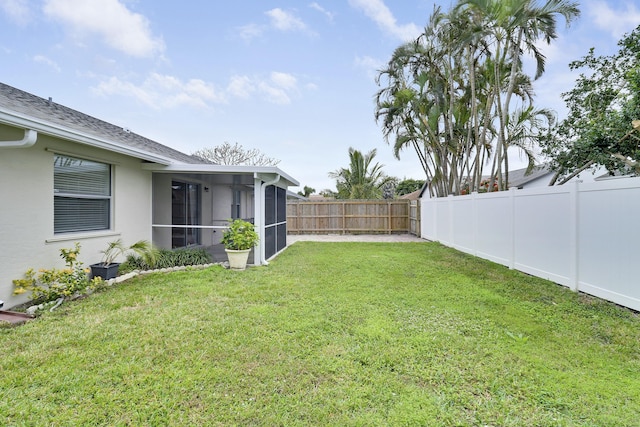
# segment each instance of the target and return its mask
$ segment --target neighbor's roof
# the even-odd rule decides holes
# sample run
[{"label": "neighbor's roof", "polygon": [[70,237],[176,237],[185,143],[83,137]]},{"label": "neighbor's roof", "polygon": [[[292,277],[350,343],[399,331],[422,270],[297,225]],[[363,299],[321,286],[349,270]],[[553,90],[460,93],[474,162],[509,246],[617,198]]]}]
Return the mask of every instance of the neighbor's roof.
[{"label": "neighbor's roof", "polygon": [[420,189],[410,193],[405,194],[399,197],[399,199],[416,200],[420,199],[421,196],[423,191],[424,185],[420,188]]},{"label": "neighbor's roof", "polygon": [[[509,171],[509,187],[513,187],[518,188],[537,179],[544,177],[553,173],[547,164],[543,164],[534,166],[530,173],[527,174],[527,168],[525,168]],[[422,198],[430,183],[427,180],[419,192],[418,198]],[[486,176],[483,176],[483,179],[490,179]]]},{"label": "neighbor's roof", "polygon": [[527,168],[525,168],[509,171],[508,178],[509,176],[509,187],[520,187],[535,180],[545,176],[554,173],[549,168],[547,164],[543,164],[534,166],[530,173],[527,175]]},{"label": "neighbor's roof", "polygon": [[307,201],[309,200],[308,198],[304,196],[294,192],[290,190],[287,190],[286,195],[289,200]]},{"label": "neighbor's roof", "polygon": [[0,82],[0,122],[28,127],[40,132],[71,140],[88,145],[92,145],[146,160],[167,164],[175,162],[193,164],[202,164],[202,160],[173,149],[125,129],[56,103],[39,97]]}]

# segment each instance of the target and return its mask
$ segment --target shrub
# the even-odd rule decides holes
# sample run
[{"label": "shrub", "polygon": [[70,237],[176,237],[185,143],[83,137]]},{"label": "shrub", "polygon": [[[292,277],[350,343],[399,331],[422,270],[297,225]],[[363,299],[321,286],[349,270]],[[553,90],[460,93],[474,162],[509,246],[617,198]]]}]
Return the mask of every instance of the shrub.
[{"label": "shrub", "polygon": [[132,252],[142,258],[146,264],[151,266],[155,265],[155,261],[158,253],[158,250],[148,241],[144,240],[140,240],[128,247],[124,245],[122,239],[117,240],[109,243],[106,249],[100,252],[104,255],[101,262],[104,266],[108,266],[115,262],[116,258],[129,252]]},{"label": "shrub", "polygon": [[90,290],[94,290],[102,283],[102,279],[98,277],[89,280],[88,274],[89,270],[84,268],[82,263],[77,259],[80,252],[80,244],[75,242],[75,247],[71,249],[60,249],[60,256],[64,259],[66,266],[64,269],[41,269],[37,273],[31,268],[25,274],[25,278],[12,280],[15,287],[13,294],[18,295],[31,292],[30,299],[33,301],[47,302],[56,300],[60,298],[68,298],[72,296],[82,294]]},{"label": "shrub", "polygon": [[224,231],[221,242],[225,247],[226,249],[235,250],[248,250],[254,247],[259,242],[259,234],[254,230],[254,225],[247,221],[240,219],[230,220],[229,228]]},{"label": "shrub", "polygon": [[157,268],[167,268],[179,266],[198,265],[207,264],[211,262],[211,255],[204,249],[185,248],[187,249],[178,249],[174,250],[160,249],[157,254],[154,265],[150,265],[144,258],[133,255],[129,255],[125,263],[121,264],[119,272],[124,273],[135,270],[149,270]]}]

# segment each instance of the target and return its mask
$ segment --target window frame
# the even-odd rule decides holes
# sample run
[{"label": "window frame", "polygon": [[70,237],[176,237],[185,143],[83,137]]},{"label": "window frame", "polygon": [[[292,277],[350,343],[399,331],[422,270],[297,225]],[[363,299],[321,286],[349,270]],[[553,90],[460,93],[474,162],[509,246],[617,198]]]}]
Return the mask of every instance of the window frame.
[{"label": "window frame", "polygon": [[[113,221],[113,192],[114,173],[112,164],[104,161],[84,158],[79,156],[59,153],[54,153],[53,160],[53,232],[56,237],[68,234],[87,233],[112,231]],[[89,165],[96,165],[105,169],[94,175],[100,178],[93,183],[102,181],[103,193],[91,189],[91,184],[83,185],[82,176],[68,178],[66,184],[75,184],[79,191],[73,191],[68,188],[56,189],[56,174],[63,174],[62,167],[56,164],[61,161],[80,162],[80,167],[83,161]],[[56,212],[57,201],[77,201],[77,211],[82,210],[83,206],[94,210],[94,212],[78,214],[86,216],[87,221],[84,226],[77,226],[73,228],[59,224],[72,222],[65,218],[58,217],[61,213]],[[94,206],[89,205],[91,201],[100,202]],[[99,207],[100,203],[106,203],[106,207]],[[102,225],[90,226],[91,222]],[[106,178],[99,176],[106,173]]]}]

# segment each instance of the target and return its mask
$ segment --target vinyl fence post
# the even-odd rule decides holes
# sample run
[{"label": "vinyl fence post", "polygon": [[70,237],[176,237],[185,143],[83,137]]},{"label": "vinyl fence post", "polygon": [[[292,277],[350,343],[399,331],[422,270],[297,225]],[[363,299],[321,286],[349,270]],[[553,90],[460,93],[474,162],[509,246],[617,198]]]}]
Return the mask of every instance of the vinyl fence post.
[{"label": "vinyl fence post", "polygon": [[579,210],[579,196],[581,180],[576,180],[570,189],[570,209],[568,214],[570,215],[569,222],[571,226],[570,233],[570,262],[571,262],[569,274],[570,274],[570,288],[574,291],[579,291]]},{"label": "vinyl fence post", "polygon": [[447,198],[447,202],[449,222],[449,239],[450,241],[449,246],[455,248],[454,229],[455,231],[454,222],[454,194],[449,194]]},{"label": "vinyl fence post", "polygon": [[478,257],[478,233],[479,223],[477,202],[477,198],[478,192],[474,190],[471,194],[472,204],[472,229],[473,235],[472,239],[473,249],[473,255]]},{"label": "vinyl fence post", "polygon": [[510,240],[511,246],[510,250],[509,269],[515,269],[516,261],[516,209],[516,195],[517,187],[511,187],[509,191],[510,205],[510,231]]},{"label": "vinyl fence post", "polygon": [[431,209],[433,213],[432,220],[432,224],[433,240],[435,241],[439,241],[438,238],[438,231],[437,227],[438,221],[438,206],[436,200],[438,200],[430,197],[429,199],[429,203],[433,205]]}]

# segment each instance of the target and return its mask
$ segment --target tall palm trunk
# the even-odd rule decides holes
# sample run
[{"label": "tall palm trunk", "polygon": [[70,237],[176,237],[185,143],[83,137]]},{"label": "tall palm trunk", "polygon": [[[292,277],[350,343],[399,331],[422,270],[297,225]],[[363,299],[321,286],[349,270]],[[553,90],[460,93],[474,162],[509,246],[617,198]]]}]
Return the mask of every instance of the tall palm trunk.
[{"label": "tall palm trunk", "polygon": [[517,32],[516,42],[511,44],[511,48],[508,57],[511,61],[511,67],[507,89],[505,95],[504,106],[502,110],[500,125],[501,143],[504,153],[503,161],[504,159],[505,180],[504,184],[499,180],[499,189],[502,190],[507,189],[508,185],[508,157],[506,139],[505,134],[508,122],[511,98],[515,89],[516,76],[521,67],[521,61],[519,57],[520,45],[521,47],[523,33],[523,29],[519,28]]}]

